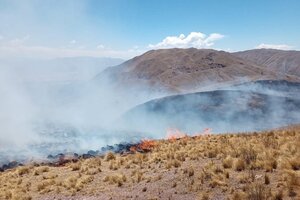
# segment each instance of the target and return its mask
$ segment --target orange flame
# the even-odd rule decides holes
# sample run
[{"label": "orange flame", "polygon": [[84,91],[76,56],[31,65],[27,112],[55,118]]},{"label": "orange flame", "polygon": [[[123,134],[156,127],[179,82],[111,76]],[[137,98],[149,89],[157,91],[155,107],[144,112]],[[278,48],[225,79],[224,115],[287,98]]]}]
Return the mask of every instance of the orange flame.
[{"label": "orange flame", "polygon": [[147,152],[152,150],[157,144],[154,140],[151,140],[145,139],[141,141],[142,142],[136,145],[132,145],[134,146],[130,147],[130,151],[133,152],[140,151]]},{"label": "orange flame", "polygon": [[[175,140],[188,137],[188,134],[183,132],[178,129],[174,128],[171,128],[167,129],[167,132],[166,139],[171,141],[175,141]],[[206,128],[202,131],[204,132],[199,132],[192,135],[194,136],[210,136],[212,133],[212,129],[210,128]]]},{"label": "orange flame", "polygon": [[194,136],[208,136],[212,135],[212,129],[210,128],[206,128],[202,131],[204,132],[199,132],[194,134]]},{"label": "orange flame", "polygon": [[174,141],[181,138],[187,137],[187,134],[183,132],[178,129],[174,128],[169,128],[168,130],[167,128],[167,133],[166,138],[171,141]]}]

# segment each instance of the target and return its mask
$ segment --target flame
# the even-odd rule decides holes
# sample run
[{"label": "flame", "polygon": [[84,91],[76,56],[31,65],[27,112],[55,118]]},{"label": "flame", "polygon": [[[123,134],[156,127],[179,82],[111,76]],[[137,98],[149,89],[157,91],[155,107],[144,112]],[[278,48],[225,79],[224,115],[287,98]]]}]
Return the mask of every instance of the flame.
[{"label": "flame", "polygon": [[202,131],[204,132],[199,132],[194,134],[194,136],[208,136],[212,135],[212,129],[210,128],[206,128]]},{"label": "flame", "polygon": [[178,139],[187,137],[187,134],[183,132],[178,129],[174,128],[171,128],[167,129],[167,134],[166,136],[167,140],[174,141]]},{"label": "flame", "polygon": [[[155,140],[144,139],[139,143],[140,144],[132,145],[129,150],[134,153],[135,152],[139,151],[140,152],[148,152],[158,145],[156,141]],[[175,141],[178,139],[183,139],[188,138],[188,134],[176,128],[168,128],[167,131],[166,139],[170,141]],[[212,129],[210,128],[206,128],[202,131],[204,132],[199,132],[192,135],[194,136],[210,136],[212,133]]]},{"label": "flame", "polygon": [[[174,128],[171,128],[167,129],[167,132],[166,139],[171,141],[175,141],[175,140],[188,137],[188,134],[183,132],[178,129]],[[198,132],[192,135],[195,136],[208,136],[212,135],[212,129],[210,128],[206,128],[202,131],[204,132]]]},{"label": "flame", "polygon": [[133,152],[139,151],[146,152],[150,151],[157,145],[156,141],[152,140],[145,139],[141,141],[142,142],[136,145],[134,145],[130,147],[130,151]]}]

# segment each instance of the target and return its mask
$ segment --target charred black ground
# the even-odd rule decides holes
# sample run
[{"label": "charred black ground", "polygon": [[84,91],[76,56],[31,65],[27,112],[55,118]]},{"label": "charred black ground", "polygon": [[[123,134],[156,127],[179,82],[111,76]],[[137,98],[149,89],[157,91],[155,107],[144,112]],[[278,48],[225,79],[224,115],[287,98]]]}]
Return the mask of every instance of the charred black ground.
[{"label": "charred black ground", "polygon": [[299,87],[298,83],[263,81],[255,83],[250,83],[233,87],[227,89],[189,94],[171,96],[150,101],[144,104],[138,106],[128,112],[122,120],[135,122],[136,128],[147,127],[149,123],[157,127],[175,127],[192,131],[201,130],[207,126],[218,132],[261,130],[277,127],[300,122],[299,110],[300,112]]}]

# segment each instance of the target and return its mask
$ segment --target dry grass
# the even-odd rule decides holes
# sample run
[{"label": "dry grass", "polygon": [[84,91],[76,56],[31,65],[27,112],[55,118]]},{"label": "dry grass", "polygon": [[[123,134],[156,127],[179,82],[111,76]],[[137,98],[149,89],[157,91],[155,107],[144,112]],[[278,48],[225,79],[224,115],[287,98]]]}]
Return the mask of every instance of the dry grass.
[{"label": "dry grass", "polygon": [[49,196],[60,198],[75,195],[75,199],[79,199],[83,196],[93,195],[100,199],[237,199],[260,200],[269,199],[273,200],[288,199],[300,199],[300,126],[259,133],[217,135],[205,136],[168,141],[164,140],[158,141],[156,146],[151,152],[130,154],[123,156],[109,152],[105,156],[87,159],[82,159],[75,163],[70,163],[62,167],[38,166],[23,166],[0,173],[0,199],[36,199]]}]

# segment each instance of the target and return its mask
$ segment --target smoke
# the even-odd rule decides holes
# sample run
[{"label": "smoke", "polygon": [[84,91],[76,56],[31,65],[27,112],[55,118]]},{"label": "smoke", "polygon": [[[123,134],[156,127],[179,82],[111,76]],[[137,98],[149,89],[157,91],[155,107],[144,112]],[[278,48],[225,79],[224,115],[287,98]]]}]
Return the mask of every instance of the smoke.
[{"label": "smoke", "polygon": [[[54,79],[33,79],[24,78],[25,74],[20,73],[20,68],[1,65],[0,70],[0,142],[0,161],[23,158],[44,158],[49,154],[68,152],[84,153],[90,150],[98,150],[102,147],[111,144],[135,141],[142,138],[164,138],[168,128],[178,128],[189,133],[199,132],[205,128],[212,128],[214,132],[228,132],[261,130],[299,122],[300,101],[298,96],[300,84],[281,81],[272,82],[262,81],[231,86],[232,83],[227,83],[222,87],[211,82],[201,83],[205,87],[192,94],[171,95],[160,87],[155,90],[142,86],[133,88],[117,84],[115,80],[103,73],[95,79],[80,78],[75,80],[71,79],[65,81]],[[34,78],[38,75],[30,66],[32,64],[23,62],[24,69],[28,69],[27,74]],[[248,82],[244,78],[236,82]]]},{"label": "smoke", "polygon": [[32,123],[37,112],[35,106],[31,103],[30,99],[24,91],[20,82],[16,81],[19,80],[9,70],[1,68],[0,79],[0,97],[1,95],[0,104],[0,117],[1,127],[0,142],[1,140],[0,148],[1,150],[5,149],[9,147],[22,146],[28,142],[35,140],[36,136],[33,130]]},{"label": "smoke", "polygon": [[[5,65],[0,66],[0,138],[0,153],[2,153],[0,160],[5,160],[18,159],[21,157],[28,159],[33,157],[44,158],[49,154],[65,152],[73,152],[82,153],[91,150],[97,150],[106,145],[118,143],[124,141],[128,142],[143,137],[139,132],[125,131],[128,129],[122,129],[115,122],[124,113],[133,107],[141,103],[160,96],[156,94],[143,91],[127,90],[115,88],[114,83],[108,79],[102,80],[101,83],[90,79],[86,80],[84,73],[75,80],[67,78],[71,76],[64,76],[65,80],[55,78],[48,68],[54,67],[51,65],[45,65],[46,61],[40,62],[45,70],[36,70],[36,67],[32,67],[32,62],[24,60],[22,64],[23,68],[17,67],[9,62]],[[65,69],[67,74],[73,72],[73,69]],[[39,62],[36,61],[33,65],[38,66]],[[22,71],[26,71],[26,73],[19,73]]]},{"label": "smoke", "polygon": [[180,95],[176,95],[150,101],[144,104],[138,106],[128,112],[120,119],[119,123],[124,125],[133,124],[132,129],[137,130],[142,129],[147,132],[153,133],[159,139],[167,128],[178,128],[186,132],[193,133],[200,131],[206,128],[212,128],[215,133],[257,131],[279,127],[295,123],[299,123],[300,119],[299,110],[300,112],[300,101],[298,95],[300,87],[300,83],[291,83],[279,80],[277,81],[258,81],[250,83],[241,84],[237,86],[227,86],[217,90]]}]

